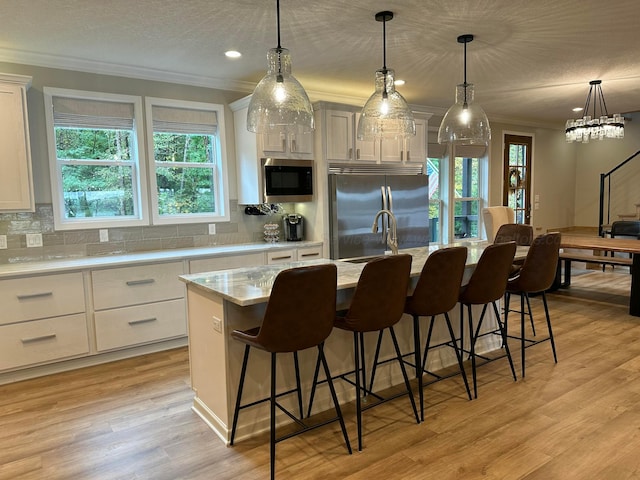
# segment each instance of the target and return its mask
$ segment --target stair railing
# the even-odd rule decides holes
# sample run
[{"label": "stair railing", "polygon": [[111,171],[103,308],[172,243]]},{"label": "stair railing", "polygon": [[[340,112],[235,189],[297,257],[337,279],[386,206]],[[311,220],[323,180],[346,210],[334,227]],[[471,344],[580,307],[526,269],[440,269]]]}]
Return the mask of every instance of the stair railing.
[{"label": "stair railing", "polygon": [[611,190],[611,175],[629,162],[634,158],[640,154],[640,150],[629,157],[608,172],[600,175],[600,184],[599,207],[599,235],[603,237],[604,233],[603,228],[605,224],[604,218],[605,186],[605,181],[607,194],[606,203],[606,224],[610,224],[610,212]]}]

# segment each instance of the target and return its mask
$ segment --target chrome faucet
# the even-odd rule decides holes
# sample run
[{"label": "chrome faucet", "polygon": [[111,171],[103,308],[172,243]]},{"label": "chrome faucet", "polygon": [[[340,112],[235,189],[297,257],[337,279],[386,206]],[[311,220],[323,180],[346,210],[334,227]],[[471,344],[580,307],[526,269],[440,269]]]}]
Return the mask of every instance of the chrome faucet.
[{"label": "chrome faucet", "polygon": [[398,254],[397,224],[396,216],[391,211],[386,209],[381,209],[383,210],[378,211],[375,217],[372,228],[372,233],[378,233],[378,220],[380,216],[386,214],[388,218],[390,224],[391,232],[386,235],[387,243],[393,255]]}]

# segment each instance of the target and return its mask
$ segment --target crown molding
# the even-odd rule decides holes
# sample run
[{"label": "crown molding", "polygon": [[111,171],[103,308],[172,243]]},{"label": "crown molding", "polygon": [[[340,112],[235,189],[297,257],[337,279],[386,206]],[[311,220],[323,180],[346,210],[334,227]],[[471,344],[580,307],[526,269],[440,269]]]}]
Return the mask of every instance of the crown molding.
[{"label": "crown molding", "polygon": [[152,69],[134,66],[100,62],[61,56],[57,56],[0,48],[0,61],[42,67],[60,69],[90,73],[163,82],[241,92],[251,93],[255,87],[254,83],[242,81],[223,79],[214,77],[185,74],[156,69]]}]

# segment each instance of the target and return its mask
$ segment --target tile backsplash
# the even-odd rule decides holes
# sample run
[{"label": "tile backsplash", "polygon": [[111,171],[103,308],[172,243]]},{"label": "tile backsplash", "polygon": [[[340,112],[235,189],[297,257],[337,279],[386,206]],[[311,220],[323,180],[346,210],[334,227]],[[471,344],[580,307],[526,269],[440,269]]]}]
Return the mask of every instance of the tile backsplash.
[{"label": "tile backsplash", "polygon": [[[158,250],[259,242],[263,241],[263,230],[264,224],[274,220],[267,216],[253,216],[244,214],[245,206],[239,206],[235,200],[230,203],[230,222],[216,223],[215,234],[208,234],[208,223],[134,227],[108,228],[108,242],[100,242],[100,229],[56,231],[54,227],[52,204],[37,204],[35,212],[13,213],[0,213],[0,235],[7,235],[7,249],[0,249],[0,264],[47,260],[78,257],[120,254]],[[27,247],[26,234],[42,234],[42,247]]]}]

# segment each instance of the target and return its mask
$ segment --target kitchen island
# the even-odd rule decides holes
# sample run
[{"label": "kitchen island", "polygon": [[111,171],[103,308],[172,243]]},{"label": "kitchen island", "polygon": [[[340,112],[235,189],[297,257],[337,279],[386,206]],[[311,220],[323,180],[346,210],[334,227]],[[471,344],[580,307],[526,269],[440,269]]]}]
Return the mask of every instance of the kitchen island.
[{"label": "kitchen island", "polygon": [[[232,339],[230,334],[235,329],[243,330],[260,325],[275,277],[282,269],[321,263],[334,263],[337,267],[338,309],[347,308],[364,264],[324,259],[244,268],[181,276],[187,287],[189,345],[191,381],[195,395],[193,409],[223,440],[228,443],[242,360],[244,345]],[[327,360],[334,375],[353,370],[352,334],[335,328],[324,345]],[[243,399],[250,402],[269,396],[269,365],[267,354],[255,350],[250,359],[247,374],[251,379],[245,385]],[[252,436],[268,428],[269,413],[267,403],[244,411],[239,419],[237,438]],[[381,389],[402,383],[400,369],[394,363],[388,363],[377,369],[375,389]],[[428,247],[414,248],[400,251],[412,255],[411,285],[412,289],[429,254],[444,246],[434,245]],[[303,396],[308,392],[315,363],[315,350],[299,351]],[[413,340],[412,321],[406,314],[395,328],[403,354],[412,351]],[[442,348],[430,354],[429,369],[436,370],[457,362],[452,349]],[[294,383],[293,361],[278,362],[279,389],[290,388]],[[487,243],[461,243],[469,248],[465,279],[470,276]],[[340,402],[352,401],[354,397],[354,388],[344,382],[335,382]],[[330,408],[329,391],[321,387],[314,402],[316,412]],[[485,335],[476,348],[479,352],[500,348],[499,338]],[[390,358],[393,354],[390,339],[385,337],[380,358]],[[372,356],[377,335],[365,336],[369,362]],[[443,324],[441,329],[434,328],[433,341],[449,338]],[[518,247],[517,257],[522,258],[526,255],[526,247]],[[485,323],[488,331],[495,324],[493,319]],[[459,317],[455,307],[451,314],[453,321]],[[295,412],[295,396],[291,396],[291,409]],[[285,403],[290,399],[282,398]]]}]

